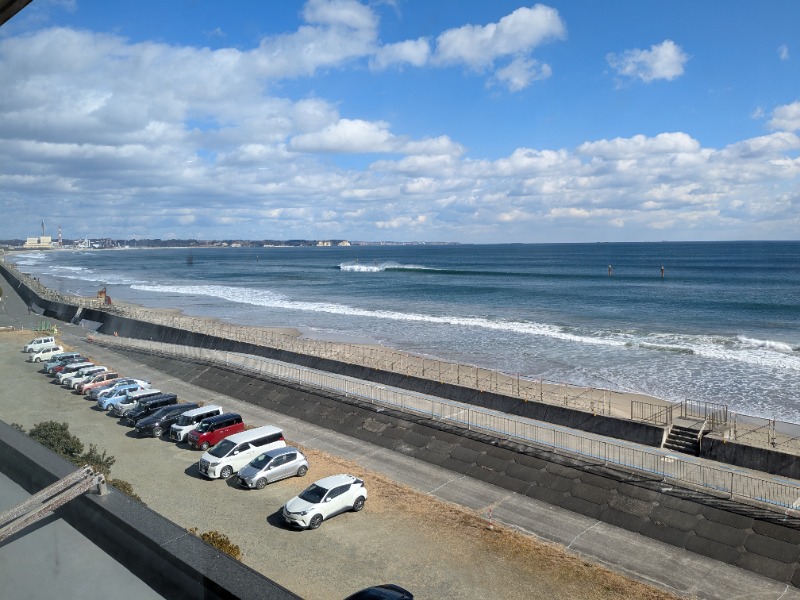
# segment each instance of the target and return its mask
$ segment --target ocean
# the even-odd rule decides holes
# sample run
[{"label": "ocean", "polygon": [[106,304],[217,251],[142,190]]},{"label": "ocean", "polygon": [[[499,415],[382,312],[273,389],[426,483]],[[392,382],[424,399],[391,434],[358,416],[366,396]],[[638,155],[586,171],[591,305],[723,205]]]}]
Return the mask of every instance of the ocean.
[{"label": "ocean", "polygon": [[416,353],[553,381],[642,393],[674,401],[686,399],[727,404],[734,412],[800,423],[800,242],[734,242],[688,243],[632,243],[496,245],[358,245],[342,247],[147,249],[34,252],[13,255],[10,260],[48,286],[63,293],[93,296],[104,286],[113,299],[155,307],[179,308],[189,314],[249,325],[299,328],[305,335],[330,340],[376,343]]}]

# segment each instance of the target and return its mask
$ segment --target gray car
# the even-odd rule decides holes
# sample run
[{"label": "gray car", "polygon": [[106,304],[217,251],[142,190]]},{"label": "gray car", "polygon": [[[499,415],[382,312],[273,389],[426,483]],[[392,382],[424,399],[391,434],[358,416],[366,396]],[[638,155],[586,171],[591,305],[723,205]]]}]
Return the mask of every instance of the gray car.
[{"label": "gray car", "polygon": [[240,486],[252,489],[262,489],[268,484],[289,477],[295,476],[302,477],[308,472],[308,460],[296,447],[282,447],[261,454],[240,470],[236,480]]}]

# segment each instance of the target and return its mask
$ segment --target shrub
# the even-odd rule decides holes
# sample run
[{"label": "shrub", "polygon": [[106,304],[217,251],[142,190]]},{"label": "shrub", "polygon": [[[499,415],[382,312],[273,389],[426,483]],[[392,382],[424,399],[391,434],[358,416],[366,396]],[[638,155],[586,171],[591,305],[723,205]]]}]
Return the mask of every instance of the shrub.
[{"label": "shrub", "polygon": [[128,482],[124,480],[118,479],[107,480],[112,485],[118,490],[133,499],[140,502],[144,503],[140,497],[133,490],[133,486]]},{"label": "shrub", "polygon": [[69,433],[67,422],[60,423],[53,421],[47,421],[36,424],[28,434],[30,437],[68,460],[74,463],[79,459],[84,447],[83,443],[75,436]]},{"label": "shrub", "polygon": [[100,455],[95,444],[89,444],[89,450],[80,457],[78,462],[82,465],[87,464],[97,473],[102,473],[109,480],[110,468],[115,462],[115,457],[113,456],[107,455],[105,449]]},{"label": "shrub", "polygon": [[[142,502],[141,498],[134,492],[131,484],[123,480],[110,478],[110,469],[116,460],[114,456],[107,454],[105,450],[99,452],[95,444],[90,444],[87,452],[83,452],[84,446],[80,439],[69,433],[68,424],[49,421],[36,424],[28,434],[33,439],[57,453],[79,467],[87,465],[96,473],[102,473],[108,482],[133,499]],[[12,424],[13,427],[25,432],[21,426]]]},{"label": "shrub", "polygon": [[[231,542],[227,535],[217,531],[209,531],[198,535],[201,539],[218,550],[229,555],[236,560],[241,560],[242,553],[239,546]],[[197,527],[187,530],[194,535],[197,535]]]}]

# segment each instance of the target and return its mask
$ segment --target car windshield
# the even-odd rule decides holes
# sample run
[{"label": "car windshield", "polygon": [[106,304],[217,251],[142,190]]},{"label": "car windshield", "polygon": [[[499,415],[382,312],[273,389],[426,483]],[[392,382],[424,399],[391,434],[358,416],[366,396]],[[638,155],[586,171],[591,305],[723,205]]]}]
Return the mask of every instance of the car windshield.
[{"label": "car windshield", "polygon": [[328,490],[315,484],[313,484],[307,488],[299,496],[299,498],[306,501],[310,503],[316,504],[321,502],[325,495],[327,494]]},{"label": "car windshield", "polygon": [[191,425],[192,423],[192,417],[184,415],[181,415],[178,419],[176,423],[177,426],[184,426]]},{"label": "car windshield", "polygon": [[224,457],[235,447],[234,443],[228,440],[224,440],[209,450],[209,454],[215,457],[220,458]]},{"label": "car windshield", "polygon": [[258,469],[261,469],[269,462],[270,458],[267,453],[263,453],[251,461],[250,465]]},{"label": "car windshield", "polygon": [[195,429],[200,432],[205,432],[209,430],[211,426],[211,422],[201,422],[199,426]]}]

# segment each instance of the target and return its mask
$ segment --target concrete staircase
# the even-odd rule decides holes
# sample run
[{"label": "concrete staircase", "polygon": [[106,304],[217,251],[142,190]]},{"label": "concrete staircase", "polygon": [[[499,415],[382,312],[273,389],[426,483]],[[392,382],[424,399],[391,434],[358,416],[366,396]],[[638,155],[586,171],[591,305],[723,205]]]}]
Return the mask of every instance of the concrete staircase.
[{"label": "concrete staircase", "polygon": [[699,456],[700,452],[700,440],[707,432],[702,421],[698,421],[689,419],[676,419],[671,427],[666,440],[663,445],[664,449],[672,450],[694,456]]}]

